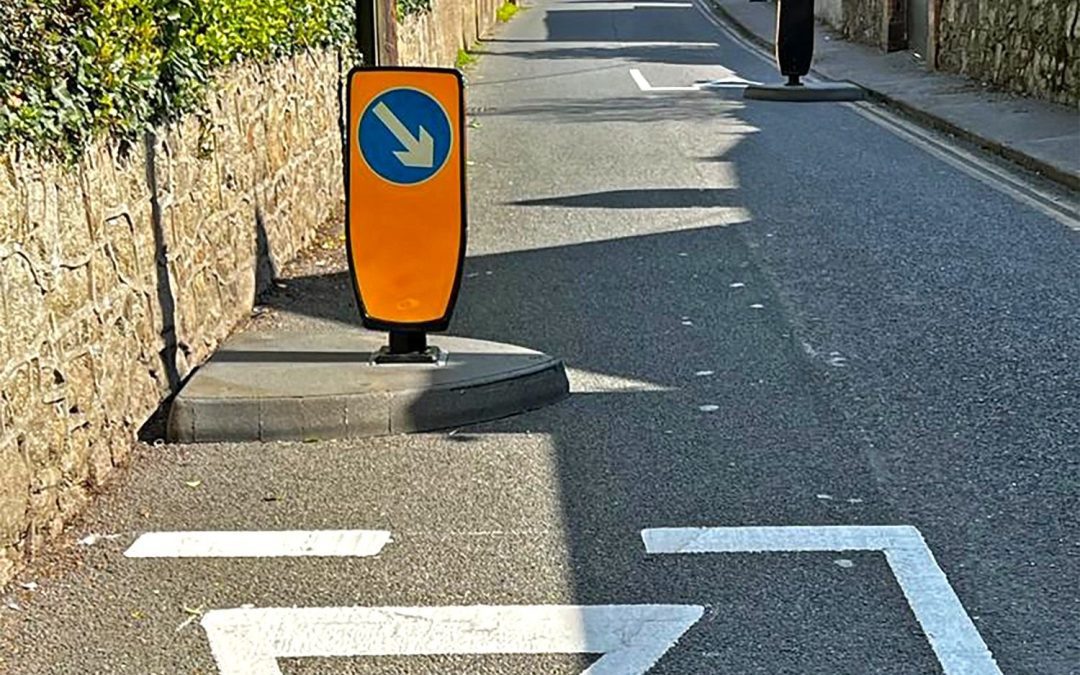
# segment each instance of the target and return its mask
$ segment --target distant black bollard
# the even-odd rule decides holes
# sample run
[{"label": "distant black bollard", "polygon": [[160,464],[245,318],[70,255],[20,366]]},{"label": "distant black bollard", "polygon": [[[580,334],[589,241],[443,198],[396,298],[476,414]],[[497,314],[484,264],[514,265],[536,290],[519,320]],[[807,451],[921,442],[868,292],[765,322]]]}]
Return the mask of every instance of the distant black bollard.
[{"label": "distant black bollard", "polygon": [[801,78],[809,73],[814,51],[814,0],[779,0],[776,45],[776,57],[781,73],[788,78],[787,86],[802,86]]},{"label": "distant black bollard", "polygon": [[[809,74],[813,59],[816,26],[815,21],[814,0],[778,0],[777,14],[776,47],[776,60],[780,71],[787,79],[787,83],[749,83],[744,90],[744,99],[793,102],[858,101],[864,97],[864,90],[852,82],[811,81],[804,84],[801,79]],[[773,8],[761,8],[762,13]]]}]

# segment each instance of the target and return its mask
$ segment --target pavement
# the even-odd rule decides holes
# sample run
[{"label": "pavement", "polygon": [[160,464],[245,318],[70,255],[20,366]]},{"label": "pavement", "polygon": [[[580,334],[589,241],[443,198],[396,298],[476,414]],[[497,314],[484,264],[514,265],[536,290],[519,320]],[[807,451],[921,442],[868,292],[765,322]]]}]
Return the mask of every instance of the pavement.
[{"label": "pavement", "polygon": [[[1028,673],[1073,675],[1080,663],[1080,515],[1077,487],[1080,482],[1080,211],[1075,194],[870,104],[789,104],[743,100],[740,85],[775,77],[772,65],[692,3],[545,0],[533,3],[489,40],[469,79],[470,245],[453,335],[525,346],[564,360],[572,388],[569,399],[534,413],[446,432],[305,443],[147,444],[56,550],[0,596],[0,671],[11,673],[580,673]],[[289,270],[244,331],[319,331],[358,323],[339,231],[331,230]]]},{"label": "pavement", "polygon": [[[968,77],[937,71],[930,71],[907,51],[885,53],[876,48],[843,40],[838,33],[820,24],[815,37],[814,71],[832,80],[854,82],[866,89],[871,97],[898,108],[921,122],[962,138],[1074,189],[1080,189],[1080,111],[1073,107],[993,91]],[[774,1],[752,2],[745,0],[709,0],[710,4],[749,38],[770,49],[774,45],[777,5]]]}]

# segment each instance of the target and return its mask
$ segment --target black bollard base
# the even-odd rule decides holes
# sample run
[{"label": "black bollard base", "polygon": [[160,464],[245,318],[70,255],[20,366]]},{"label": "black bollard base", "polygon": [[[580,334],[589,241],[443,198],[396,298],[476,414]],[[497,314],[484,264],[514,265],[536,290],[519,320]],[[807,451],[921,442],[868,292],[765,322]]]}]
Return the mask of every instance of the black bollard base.
[{"label": "black bollard base", "polygon": [[754,100],[793,102],[842,102],[859,101],[865,99],[865,91],[856,84],[845,82],[817,82],[805,83],[795,77],[793,82],[770,84],[749,84],[744,91],[744,98]]},{"label": "black bollard base", "polygon": [[815,33],[814,0],[778,0],[776,44],[776,60],[781,74],[789,79],[783,84],[751,84],[745,88],[744,99],[792,102],[838,102],[863,100],[865,91],[856,85],[846,82],[804,83],[801,79],[810,72],[813,58]]}]

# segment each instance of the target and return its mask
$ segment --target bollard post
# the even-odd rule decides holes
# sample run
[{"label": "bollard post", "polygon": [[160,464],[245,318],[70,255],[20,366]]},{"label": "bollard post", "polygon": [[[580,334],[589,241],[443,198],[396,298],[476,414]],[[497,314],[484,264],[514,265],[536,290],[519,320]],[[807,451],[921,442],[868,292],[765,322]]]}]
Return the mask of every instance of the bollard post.
[{"label": "bollard post", "polygon": [[777,66],[787,82],[774,84],[768,83],[751,83],[744,89],[744,98],[758,100],[791,102],[858,101],[864,97],[864,91],[858,85],[848,82],[816,82],[804,83],[802,78],[810,73],[814,50],[815,19],[814,0],[778,0],[775,45],[775,55]]},{"label": "bollard post", "polygon": [[801,78],[809,73],[814,51],[814,0],[779,0],[776,48],[776,58],[781,74],[788,78],[787,86],[802,86]]},{"label": "bollard post", "polygon": [[[358,50],[363,55],[362,68],[377,68],[383,65],[384,47],[390,46],[382,44],[393,39],[393,30],[391,14],[391,4],[377,0],[356,0],[356,38]],[[391,330],[389,332],[389,342],[374,357],[374,362],[379,364],[392,363],[437,363],[441,353],[436,347],[429,347],[426,332],[417,330]]]},{"label": "bollard post", "polygon": [[357,49],[362,55],[363,59],[362,63],[363,67],[375,67],[380,65],[378,32],[378,21],[376,0],[356,0],[355,9],[355,23]]}]

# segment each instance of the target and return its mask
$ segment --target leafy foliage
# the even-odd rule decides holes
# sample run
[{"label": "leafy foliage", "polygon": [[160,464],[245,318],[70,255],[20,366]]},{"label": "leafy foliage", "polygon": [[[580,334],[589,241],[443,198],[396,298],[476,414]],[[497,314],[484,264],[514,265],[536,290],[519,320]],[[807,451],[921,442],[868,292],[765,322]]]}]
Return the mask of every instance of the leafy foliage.
[{"label": "leafy foliage", "polygon": [[431,10],[433,0],[396,0],[396,11],[398,19],[400,20],[409,15],[423,14]]},{"label": "leafy foliage", "polygon": [[310,48],[347,44],[352,37],[354,0],[17,0],[0,2],[0,108],[0,148],[27,143],[43,155],[72,157],[94,136],[104,133],[130,136],[149,124],[167,121],[199,107],[216,70],[243,59],[268,60]]},{"label": "leafy foliage", "polygon": [[458,49],[455,65],[460,71],[476,63],[478,59],[475,55],[464,49]]},{"label": "leafy foliage", "polygon": [[516,3],[508,0],[502,6],[498,8],[496,16],[499,22],[508,22],[517,14],[520,9]]}]

